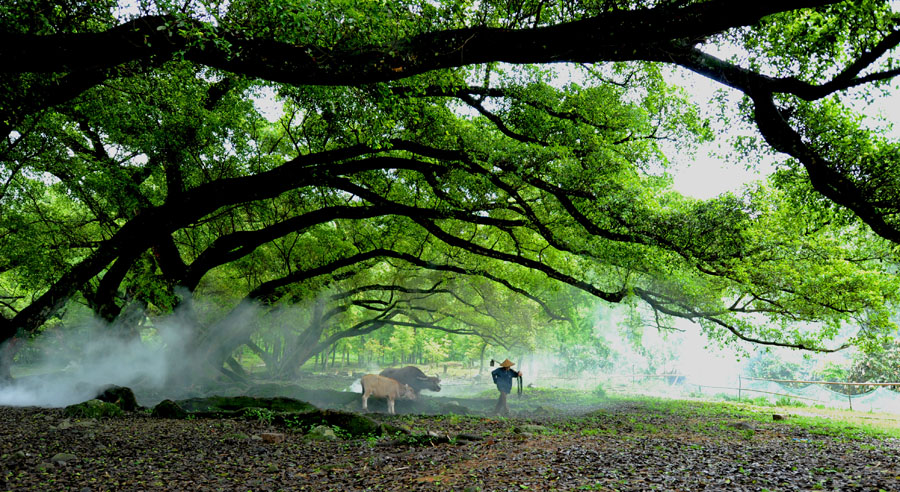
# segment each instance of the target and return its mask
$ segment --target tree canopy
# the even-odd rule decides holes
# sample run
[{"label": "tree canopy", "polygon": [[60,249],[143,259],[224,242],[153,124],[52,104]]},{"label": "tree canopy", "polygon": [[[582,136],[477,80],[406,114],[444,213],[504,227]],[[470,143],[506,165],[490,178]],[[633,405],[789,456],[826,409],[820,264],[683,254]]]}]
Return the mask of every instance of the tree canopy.
[{"label": "tree canopy", "polygon": [[[384,326],[409,326],[475,335],[502,345],[527,336],[530,324],[576,323],[570,288],[610,303],[644,303],[663,327],[670,315],[697,321],[713,338],[830,351],[847,322],[859,327],[850,343],[877,348],[895,330],[890,318],[897,291],[894,250],[900,239],[896,209],[898,145],[856,112],[853,105],[878,100],[898,72],[891,56],[900,42],[899,17],[888,1],[765,0],[737,4],[729,0],[452,2],[146,1],[134,12],[106,2],[28,0],[0,7],[0,340],[37,332],[71,303],[81,302],[127,337],[146,315],[190,308],[191,293],[223,300],[220,318],[187,315],[198,328],[195,344],[207,346],[212,366],[221,366],[235,346],[250,344],[262,328],[241,318],[242,305],[311,305],[292,343],[305,351],[302,360],[348,336],[362,335]],[[725,133],[665,77],[672,67],[688,69],[744,95],[736,114],[757,132],[738,146],[737,157],[751,163],[760,154],[776,155],[780,168],[770,182],[708,200],[688,198],[670,190],[664,142],[687,149]]]}]

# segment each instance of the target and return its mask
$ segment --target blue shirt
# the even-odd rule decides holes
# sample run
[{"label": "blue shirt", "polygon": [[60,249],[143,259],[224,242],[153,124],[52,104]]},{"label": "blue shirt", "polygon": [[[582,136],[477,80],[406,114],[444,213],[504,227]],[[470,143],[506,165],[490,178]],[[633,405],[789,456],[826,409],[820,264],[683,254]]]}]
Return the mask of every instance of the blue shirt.
[{"label": "blue shirt", "polygon": [[492,371],[491,373],[493,381],[496,385],[499,391],[503,393],[510,393],[512,386],[512,380],[519,376],[519,372],[513,370],[508,368],[501,367]]}]

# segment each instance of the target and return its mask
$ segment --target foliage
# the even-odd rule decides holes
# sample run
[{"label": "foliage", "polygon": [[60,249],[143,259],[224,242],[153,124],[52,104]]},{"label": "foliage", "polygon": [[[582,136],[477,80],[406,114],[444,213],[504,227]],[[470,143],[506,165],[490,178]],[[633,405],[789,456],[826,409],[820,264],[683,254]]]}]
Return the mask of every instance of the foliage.
[{"label": "foliage", "polygon": [[243,417],[254,420],[267,425],[271,424],[276,414],[270,409],[253,407],[243,408]]},{"label": "foliage", "polygon": [[[848,380],[852,382],[873,382],[880,383],[900,381],[900,344],[894,342],[884,345],[882,350],[871,353],[859,353],[854,356],[852,364],[847,372],[849,376]],[[895,387],[889,388],[898,391]]]},{"label": "foliage", "polygon": [[746,373],[748,376],[765,379],[792,380],[806,379],[810,377],[810,365],[809,361],[798,362],[786,359],[778,354],[768,351],[761,351],[751,357],[746,366]]},{"label": "foliage", "polygon": [[[633,324],[635,340],[647,325],[666,330],[673,316],[696,321],[710,340],[823,351],[841,349],[847,329],[856,330],[848,343],[870,352],[887,344],[895,330],[890,313],[897,298],[896,143],[868,124],[850,104],[873,99],[895,75],[896,17],[887,1],[741,5],[723,0],[671,2],[597,2],[551,5],[540,2],[318,2],[142,2],[136,13],[118,11],[115,3],[70,1],[62,5],[32,0],[0,7],[0,136],[0,340],[32,335],[44,329],[67,306],[82,304],[120,336],[135,338],[159,317],[172,314],[195,336],[186,343],[212,371],[245,377],[232,355],[247,346],[272,374],[290,375],[315,355],[352,347],[371,358],[429,361],[478,351],[477,345],[459,349],[451,336],[477,336],[482,346],[525,351],[544,343],[569,360],[605,360],[611,353],[593,331],[595,303],[627,303],[648,314]],[[663,73],[666,63],[691,70],[743,93],[740,115],[759,132],[737,146],[738,155],[760,149],[787,154],[772,182],[709,200],[687,198],[670,190],[664,141],[688,150],[721,134]],[[729,61],[708,54],[715,48],[736,52]],[[274,117],[259,106],[278,103]]]},{"label": "foliage", "polygon": [[775,406],[794,407],[804,407],[807,405],[800,401],[791,398],[789,397],[783,396],[778,398],[775,402]]},{"label": "foliage", "polygon": [[815,372],[812,377],[818,380],[831,381],[837,382],[842,381],[849,381],[850,376],[848,368],[841,364],[833,362],[829,362]]}]

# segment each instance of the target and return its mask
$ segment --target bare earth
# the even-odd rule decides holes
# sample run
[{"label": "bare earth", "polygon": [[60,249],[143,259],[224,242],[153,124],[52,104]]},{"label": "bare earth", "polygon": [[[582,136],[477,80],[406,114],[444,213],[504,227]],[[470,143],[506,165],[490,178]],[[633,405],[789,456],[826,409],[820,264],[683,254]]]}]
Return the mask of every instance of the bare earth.
[{"label": "bare earth", "polygon": [[[406,426],[416,435],[430,431],[451,437],[450,442],[380,438],[328,441],[308,441],[300,431],[273,427],[257,420],[163,420],[140,412],[101,421],[66,419],[60,409],[0,408],[0,489],[14,491],[115,491],[440,490],[657,490],[676,491],[721,490],[773,491],[818,490],[900,491],[900,441],[888,439],[834,437],[778,422],[723,415],[707,416],[675,414],[636,403],[623,404],[581,417],[531,419],[446,416],[389,416],[372,413],[373,418]],[[284,442],[269,442],[261,437],[268,433],[284,434]]]}]

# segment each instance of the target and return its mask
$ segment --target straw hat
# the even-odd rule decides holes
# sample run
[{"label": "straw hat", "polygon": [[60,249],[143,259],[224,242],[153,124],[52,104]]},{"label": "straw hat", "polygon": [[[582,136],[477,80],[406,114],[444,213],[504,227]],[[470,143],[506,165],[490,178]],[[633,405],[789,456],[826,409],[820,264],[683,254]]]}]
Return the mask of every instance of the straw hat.
[{"label": "straw hat", "polygon": [[508,368],[514,365],[513,361],[512,363],[508,358],[503,361],[503,362],[499,364],[500,366],[501,367]]}]

